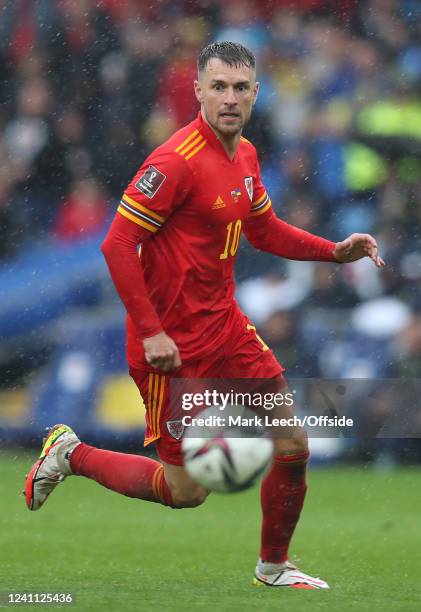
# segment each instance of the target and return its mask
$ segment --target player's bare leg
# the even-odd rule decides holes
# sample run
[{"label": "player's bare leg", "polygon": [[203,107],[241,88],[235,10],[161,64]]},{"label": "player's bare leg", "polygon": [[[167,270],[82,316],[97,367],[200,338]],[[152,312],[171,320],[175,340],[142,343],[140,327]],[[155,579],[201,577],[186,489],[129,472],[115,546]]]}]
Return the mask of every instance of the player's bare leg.
[{"label": "player's bare leg", "polygon": [[173,503],[175,507],[195,507],[201,505],[206,499],[210,492],[196,483],[182,466],[176,466],[163,462],[165,479],[171,492]]}]

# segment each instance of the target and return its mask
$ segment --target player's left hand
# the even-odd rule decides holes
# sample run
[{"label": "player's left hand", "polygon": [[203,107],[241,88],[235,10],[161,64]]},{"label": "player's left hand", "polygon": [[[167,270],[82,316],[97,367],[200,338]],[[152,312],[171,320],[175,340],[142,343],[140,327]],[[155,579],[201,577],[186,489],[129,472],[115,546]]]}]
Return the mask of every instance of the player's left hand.
[{"label": "player's left hand", "polygon": [[362,234],[354,233],[344,240],[344,241],[336,243],[336,246],[333,252],[335,259],[340,263],[348,263],[353,262],[365,257],[369,257],[379,269],[386,264],[378,254],[378,249],[376,240],[370,234]]}]

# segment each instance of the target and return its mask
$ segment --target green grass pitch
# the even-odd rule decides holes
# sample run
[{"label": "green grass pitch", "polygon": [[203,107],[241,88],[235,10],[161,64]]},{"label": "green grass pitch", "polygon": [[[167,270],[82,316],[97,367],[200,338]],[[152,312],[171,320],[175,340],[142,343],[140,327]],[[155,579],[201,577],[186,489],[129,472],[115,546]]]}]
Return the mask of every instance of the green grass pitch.
[{"label": "green grass pitch", "polygon": [[212,495],[200,509],[173,510],[120,496],[82,478],[70,478],[54,492],[44,508],[34,514],[28,511],[21,495],[24,475],[35,457],[3,451],[0,455],[1,536],[0,547],[0,591],[73,591],[77,601],[69,610],[94,611],[158,610],[257,611],[407,612],[421,609],[421,470],[403,469],[385,473],[353,468],[311,469],[309,475],[310,487],[305,508],[290,551],[306,572],[321,576],[331,584],[331,591],[286,590],[251,586],[252,576],[259,543],[260,513],[257,488],[232,496]]}]

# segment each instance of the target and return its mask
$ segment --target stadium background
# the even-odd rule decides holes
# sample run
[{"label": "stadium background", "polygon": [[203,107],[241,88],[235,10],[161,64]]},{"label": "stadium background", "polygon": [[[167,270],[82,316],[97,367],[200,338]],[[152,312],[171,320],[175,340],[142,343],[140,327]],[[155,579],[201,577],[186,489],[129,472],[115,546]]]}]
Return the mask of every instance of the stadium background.
[{"label": "stadium background", "polygon": [[[259,516],[257,488],[234,497],[213,495],[202,509],[178,512],[118,497],[82,479],[69,479],[41,512],[29,516],[19,492],[45,425],[69,421],[86,441],[107,447],[139,451],[144,423],[136,389],[127,374],[124,353],[124,314],[110,282],[99,247],[123,189],[147,153],[198,112],[192,89],[197,52],[210,40],[227,39],[243,42],[257,53],[261,91],[246,135],[255,142],[261,157],[264,182],[281,218],[336,240],[354,231],[371,231],[377,238],[387,266],[381,272],[365,261],[344,267],[281,261],[241,246],[237,261],[238,298],[292,377],[352,378],[417,377],[421,360],[421,257],[418,227],[421,219],[421,3],[417,0],[276,0],[172,1],[114,0],[3,0],[0,4],[0,459],[1,540],[0,590],[74,590],[82,610],[186,609],[264,610],[280,609],[280,595],[275,588],[251,594],[249,580],[258,540]],[[282,603],[300,610],[419,610],[419,441],[368,441],[315,448],[312,455],[330,466],[310,470],[309,496],[291,551],[302,559],[304,569],[329,579],[333,591],[316,599],[308,593],[282,593]]]}]

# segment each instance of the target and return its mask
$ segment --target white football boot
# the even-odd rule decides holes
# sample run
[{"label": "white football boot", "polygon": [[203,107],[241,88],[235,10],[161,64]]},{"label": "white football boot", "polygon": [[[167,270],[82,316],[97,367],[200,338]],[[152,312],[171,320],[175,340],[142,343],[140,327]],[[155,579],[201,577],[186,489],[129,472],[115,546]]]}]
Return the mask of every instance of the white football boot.
[{"label": "white football boot", "polygon": [[324,581],[319,578],[315,578],[306,574],[300,570],[294,565],[288,561],[282,564],[263,563],[260,558],[256,567],[253,582],[254,586],[260,586],[264,585],[274,587],[284,587],[308,589],[330,589],[329,585]]},{"label": "white football boot", "polygon": [[69,456],[76,446],[80,444],[80,440],[69,426],[59,424],[50,428],[46,437],[43,441],[43,445],[41,455],[31,469],[26,478],[24,495],[28,509],[34,511],[39,509],[44,503],[54,488],[68,476],[72,474],[70,467]]}]

